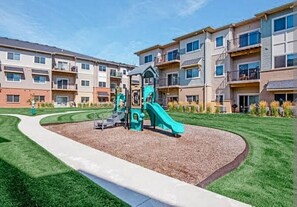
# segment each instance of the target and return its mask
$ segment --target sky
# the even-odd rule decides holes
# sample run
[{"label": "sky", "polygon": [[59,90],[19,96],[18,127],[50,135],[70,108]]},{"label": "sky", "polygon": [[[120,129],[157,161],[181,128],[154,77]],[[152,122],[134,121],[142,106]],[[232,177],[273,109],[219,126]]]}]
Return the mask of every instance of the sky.
[{"label": "sky", "polygon": [[12,0],[0,0],[0,36],[12,38],[54,46],[99,58],[137,65],[138,59],[134,52],[138,51],[157,44],[165,44],[171,42],[173,38],[209,26],[216,28],[228,24],[251,18],[257,13],[291,2],[293,0]]}]

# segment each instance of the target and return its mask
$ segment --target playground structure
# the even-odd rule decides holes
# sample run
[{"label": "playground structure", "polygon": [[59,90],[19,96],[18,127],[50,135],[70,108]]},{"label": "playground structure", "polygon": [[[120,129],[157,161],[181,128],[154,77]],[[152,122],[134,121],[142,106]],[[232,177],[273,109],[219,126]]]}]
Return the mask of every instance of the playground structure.
[{"label": "playground structure", "polygon": [[[151,66],[147,66],[143,65],[138,67],[133,70],[128,74],[130,82],[130,86],[129,90],[125,88],[125,95],[121,93],[121,90],[117,87],[116,94],[114,111],[111,117],[105,120],[99,121],[94,124],[95,128],[99,128],[103,129],[109,127],[113,127],[119,125],[123,125],[130,130],[143,131],[144,126],[143,125],[145,114],[145,110],[149,116],[150,121],[151,125],[155,128],[157,126],[165,130],[170,130],[174,136],[178,136],[184,132],[184,125],[172,119],[167,113],[156,101],[156,84],[158,75],[155,69]],[[133,85],[132,78],[136,76],[141,80],[137,83]]]}]

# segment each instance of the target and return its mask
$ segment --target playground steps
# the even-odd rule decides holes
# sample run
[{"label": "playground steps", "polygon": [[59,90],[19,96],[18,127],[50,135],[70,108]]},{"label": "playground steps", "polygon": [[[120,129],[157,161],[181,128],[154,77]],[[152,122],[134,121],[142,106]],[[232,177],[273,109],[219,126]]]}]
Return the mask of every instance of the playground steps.
[{"label": "playground steps", "polygon": [[113,127],[117,125],[118,124],[122,124],[124,123],[125,113],[123,112],[115,112],[112,116],[104,120],[98,121],[97,122],[94,126],[96,128],[105,129],[103,128]]}]

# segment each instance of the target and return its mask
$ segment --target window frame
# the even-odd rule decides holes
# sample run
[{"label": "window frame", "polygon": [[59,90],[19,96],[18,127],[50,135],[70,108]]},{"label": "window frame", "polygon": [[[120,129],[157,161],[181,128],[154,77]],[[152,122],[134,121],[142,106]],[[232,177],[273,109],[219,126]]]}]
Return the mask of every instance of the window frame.
[{"label": "window frame", "polygon": [[[6,82],[21,82],[22,80],[22,74],[10,72],[6,72],[8,73],[5,73],[5,76]],[[13,77],[13,80],[8,80],[7,76],[8,74],[19,75],[20,76],[19,80],[16,81],[16,79],[15,81]]]},{"label": "window frame", "polygon": [[[151,54],[144,56],[144,63],[149,63],[153,61],[153,55]],[[147,57],[148,60],[146,60]],[[152,58],[149,58],[150,57]]]},{"label": "window frame", "polygon": [[[201,40],[197,39],[186,43],[186,48],[185,46],[186,50],[186,53],[190,53],[193,52],[201,50],[200,49],[200,41]],[[198,42],[198,48],[196,49],[194,49],[194,43],[197,42]],[[189,51],[188,50],[188,45],[191,44],[192,45],[192,49]]]},{"label": "window frame", "polygon": [[107,68],[107,66],[105,65],[100,64],[99,67],[99,72],[106,72]]},{"label": "window frame", "polygon": [[[289,16],[293,16],[293,21],[294,19],[294,15],[297,15],[297,12],[294,12],[287,14],[277,17],[273,18],[272,21],[272,34],[275,34],[288,31],[291,30],[292,30],[297,27],[297,22],[295,27],[293,23],[293,27],[288,28],[288,24],[287,26],[288,21],[289,20],[287,20]],[[284,18],[285,18],[285,29],[280,29],[282,30],[275,31],[275,21],[280,19]]]},{"label": "window frame", "polygon": [[[224,105],[225,95],[226,94],[215,94],[215,99],[216,103],[220,103],[220,105]],[[222,101],[221,103],[220,99],[218,99],[218,97],[222,97]]]},{"label": "window frame", "polygon": [[[193,79],[199,79],[200,77],[200,71],[198,67],[195,67],[191,68],[184,69],[185,71],[185,78],[186,80]],[[188,78],[187,75],[187,71],[190,70],[194,70],[192,69],[197,69],[198,71],[198,77],[194,77]]]},{"label": "window frame", "polygon": [[[82,96],[81,99],[81,103],[90,103],[90,97]],[[83,99],[87,99],[87,101],[83,101]]]},{"label": "window frame", "polygon": [[[7,94],[6,97],[6,103],[16,103],[20,103],[20,95],[12,94]],[[13,96],[13,101],[8,101],[8,96]],[[18,97],[18,101],[16,102],[15,99],[16,95]]]},{"label": "window frame", "polygon": [[[193,102],[195,102],[197,104],[199,104],[200,99],[199,101],[199,95],[186,95],[185,97],[185,101],[190,104]],[[188,97],[192,97],[192,101],[190,102],[188,102]],[[196,97],[198,99],[195,101],[193,100],[193,97]]]},{"label": "window frame", "polygon": [[[43,75],[33,75],[33,83],[36,84],[46,84],[47,80],[47,76]],[[45,79],[45,81],[43,82],[35,82],[35,77],[44,77]]]},{"label": "window frame", "polygon": [[[84,87],[90,87],[90,80],[81,80],[81,86]],[[88,85],[83,85],[83,81],[85,84],[88,83]]]},{"label": "window frame", "polygon": [[[8,60],[21,61],[21,53],[17,52],[9,52],[8,50],[7,55],[6,57],[7,59]],[[7,57],[9,57],[9,53],[11,53],[13,58],[11,59]],[[15,59],[15,55],[18,55],[19,57],[19,59]]]},{"label": "window frame", "polygon": [[[107,84],[106,82],[102,81],[98,81],[98,87],[105,88],[106,88]],[[103,85],[101,87],[100,84],[101,82]],[[104,84],[106,86],[103,86]]]},{"label": "window frame", "polygon": [[[224,41],[224,35],[220,35],[216,37],[215,40],[215,47],[216,49],[221,48],[223,48],[225,46]],[[217,40],[218,38],[222,38],[222,45],[218,46],[217,45]]]},{"label": "window frame", "polygon": [[[46,64],[46,58],[43,56],[34,56],[34,58],[33,62],[39,64]],[[37,58],[39,61],[37,63],[36,60]],[[43,62],[40,60],[44,59],[44,62]]]},{"label": "window frame", "polygon": [[[90,64],[88,63],[81,63],[81,69],[84,70],[90,71]],[[86,67],[87,66],[89,67]]]},{"label": "window frame", "polygon": [[[45,95],[35,95],[34,98],[35,102],[39,102],[44,103],[46,99],[45,99]],[[43,96],[44,100],[40,100],[41,96],[42,98]]]},{"label": "window frame", "polygon": [[[275,55],[273,58],[273,63],[274,69],[279,69],[290,68],[297,67],[297,65],[288,66],[288,56],[291,55],[297,55],[297,53],[289,53],[287,54],[279,55]],[[285,66],[281,67],[275,67],[275,58],[278,57],[282,57],[280,56],[285,56]]]},{"label": "window frame", "polygon": [[[224,77],[225,75],[225,65],[223,64],[217,64],[219,65],[215,65],[215,77]],[[222,75],[217,75],[217,68],[218,66],[222,66],[223,68]]]}]

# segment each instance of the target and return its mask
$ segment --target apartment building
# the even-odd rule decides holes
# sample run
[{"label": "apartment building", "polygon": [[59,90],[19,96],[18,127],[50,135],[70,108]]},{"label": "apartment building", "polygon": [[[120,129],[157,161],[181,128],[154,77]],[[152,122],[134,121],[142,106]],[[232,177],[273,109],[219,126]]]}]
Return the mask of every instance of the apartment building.
[{"label": "apartment building", "polygon": [[108,102],[112,101],[114,90],[118,86],[122,87],[128,84],[126,73],[134,68],[131,65],[104,60],[50,46],[44,45],[12,39],[0,37],[0,107],[30,107],[29,101],[34,99],[39,102],[43,102],[52,103],[56,106],[71,106],[80,103],[95,103]]},{"label": "apartment building", "polygon": [[297,87],[296,79],[297,63],[297,33],[296,6],[293,2],[255,15],[255,17],[236,23],[234,23],[217,28],[207,27],[184,35],[176,38],[170,43],[165,45],[156,45],[134,53],[139,56],[139,65],[145,64],[152,65],[157,68],[160,78],[158,84],[158,99],[161,104],[166,105],[169,101],[196,102],[203,103],[204,107],[210,102],[213,106],[219,102],[227,112],[232,112],[232,105],[237,105],[236,111],[243,112],[247,111],[250,105],[259,102],[259,100],[265,100],[269,102],[280,99],[294,101]]}]

